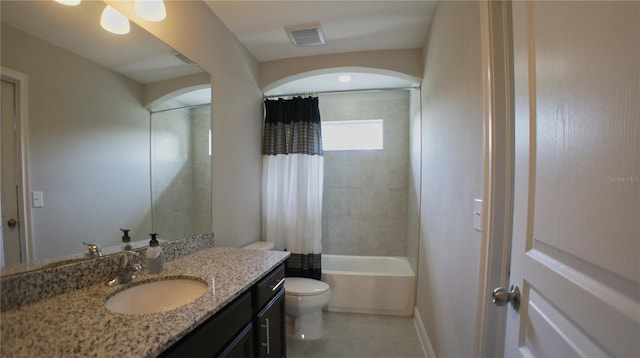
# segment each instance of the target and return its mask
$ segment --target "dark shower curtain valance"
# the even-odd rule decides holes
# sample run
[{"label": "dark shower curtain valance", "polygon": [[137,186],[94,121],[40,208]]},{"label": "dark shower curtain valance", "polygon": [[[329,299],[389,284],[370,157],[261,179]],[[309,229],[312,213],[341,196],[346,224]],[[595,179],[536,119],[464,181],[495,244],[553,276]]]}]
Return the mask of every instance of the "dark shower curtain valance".
[{"label": "dark shower curtain valance", "polygon": [[263,155],[296,154],[323,155],[321,135],[321,122],[317,97],[297,97],[290,99],[265,100],[266,113],[263,137]]}]

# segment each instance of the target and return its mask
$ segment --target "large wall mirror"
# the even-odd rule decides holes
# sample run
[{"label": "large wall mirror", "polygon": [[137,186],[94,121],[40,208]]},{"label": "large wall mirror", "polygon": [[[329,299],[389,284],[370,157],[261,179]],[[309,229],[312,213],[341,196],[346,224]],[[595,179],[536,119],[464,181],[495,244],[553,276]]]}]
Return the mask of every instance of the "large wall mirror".
[{"label": "large wall mirror", "polygon": [[[26,123],[18,123],[16,164],[9,165],[5,135],[11,132],[3,126],[2,184],[9,183],[6,178],[17,177],[4,168],[17,169],[18,199],[9,197],[10,185],[2,191],[2,208],[3,274],[14,272],[17,263],[23,271],[74,259],[84,259],[88,251],[83,242],[99,244],[105,254],[119,250],[122,235],[121,228],[128,229],[135,247],[148,243],[148,233],[157,232],[163,240],[171,240],[211,230],[211,176],[209,132],[211,119],[210,77],[196,65],[133,23],[129,34],[117,36],[102,29],[98,23],[105,4],[100,1],[83,1],[79,6],[65,6],[52,1],[0,1],[2,17],[1,44],[3,118],[14,118],[19,122],[25,113]],[[14,218],[16,225],[7,225]]]}]

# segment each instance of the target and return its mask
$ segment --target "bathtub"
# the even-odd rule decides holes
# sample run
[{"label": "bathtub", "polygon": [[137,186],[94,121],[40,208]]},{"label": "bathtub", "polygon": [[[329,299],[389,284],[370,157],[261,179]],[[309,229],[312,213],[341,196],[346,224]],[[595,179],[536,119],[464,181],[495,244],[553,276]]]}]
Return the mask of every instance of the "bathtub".
[{"label": "bathtub", "polygon": [[322,280],[330,285],[331,291],[331,298],[326,310],[334,312],[344,312],[404,316],[412,316],[414,311],[415,289],[415,274],[412,270],[406,257],[401,257],[355,256],[322,254]]}]

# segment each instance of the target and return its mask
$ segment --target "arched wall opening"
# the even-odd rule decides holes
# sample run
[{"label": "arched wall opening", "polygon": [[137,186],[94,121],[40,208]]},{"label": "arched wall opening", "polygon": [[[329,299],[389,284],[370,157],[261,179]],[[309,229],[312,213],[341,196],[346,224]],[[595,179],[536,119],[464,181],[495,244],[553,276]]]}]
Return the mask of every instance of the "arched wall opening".
[{"label": "arched wall opening", "polygon": [[152,111],[156,110],[162,105],[174,98],[185,94],[204,89],[209,89],[209,95],[208,100],[198,100],[204,103],[211,103],[211,76],[207,73],[203,72],[198,74],[189,75],[167,80],[145,85],[144,90],[144,106]]},{"label": "arched wall opening", "polygon": [[312,92],[317,93],[321,92],[366,90],[381,89],[404,88],[416,88],[420,86],[420,78],[405,73],[377,68],[352,66],[350,67],[339,67],[327,68],[303,72],[287,76],[264,86],[264,96],[294,94],[299,93]]},{"label": "arched wall opening", "polygon": [[[347,122],[357,123],[372,120],[382,120],[382,136],[383,148],[374,150],[327,150],[325,145],[324,160],[324,172],[322,236],[323,254],[334,255],[406,257],[413,270],[417,271],[418,256],[421,179],[421,109],[420,78],[401,72],[369,67],[335,67],[292,74],[264,86],[265,99],[272,98],[311,95],[318,96],[323,128],[323,143],[330,132],[325,127]],[[347,136],[351,142],[358,139],[359,132]],[[340,76],[351,76],[351,81],[339,82]]]}]

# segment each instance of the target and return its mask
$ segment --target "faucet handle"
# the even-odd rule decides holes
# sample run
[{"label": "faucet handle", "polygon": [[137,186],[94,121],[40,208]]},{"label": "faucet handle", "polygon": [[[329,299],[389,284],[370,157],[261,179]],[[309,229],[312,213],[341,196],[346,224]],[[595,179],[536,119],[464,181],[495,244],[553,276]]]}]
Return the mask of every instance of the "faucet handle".
[{"label": "faucet handle", "polygon": [[107,282],[107,286],[113,286],[130,282],[136,278],[136,273],[142,269],[142,264],[130,264],[130,258],[141,255],[138,252],[126,250],[122,252],[119,261],[119,267],[114,278]]},{"label": "faucet handle", "polygon": [[134,251],[126,250],[121,252],[123,253],[122,254],[120,258],[120,268],[124,269],[125,268],[129,265],[129,261],[131,257],[139,256],[139,253]]},{"label": "faucet handle", "polygon": [[84,242],[82,243],[88,247],[89,255],[93,258],[102,256],[101,247],[97,244],[96,244]]}]

